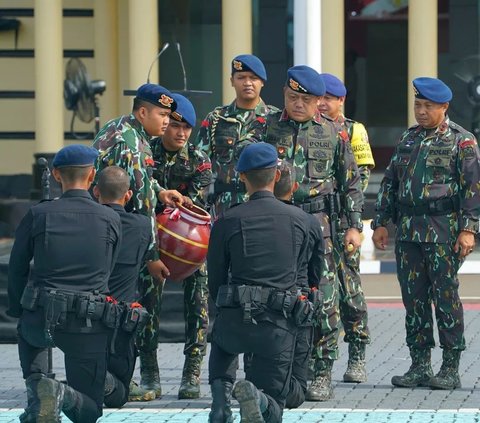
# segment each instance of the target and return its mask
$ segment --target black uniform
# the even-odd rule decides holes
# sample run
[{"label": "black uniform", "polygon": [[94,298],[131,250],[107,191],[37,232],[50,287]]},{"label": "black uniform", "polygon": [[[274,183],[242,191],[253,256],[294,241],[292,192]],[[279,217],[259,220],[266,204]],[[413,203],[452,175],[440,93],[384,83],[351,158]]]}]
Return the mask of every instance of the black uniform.
[{"label": "black uniform", "polygon": [[[64,352],[66,375],[69,386],[79,392],[82,398],[81,404],[65,413],[74,422],[94,422],[102,415],[108,331],[97,315],[104,294],[108,294],[108,281],[116,259],[121,239],[120,219],[117,213],[108,207],[97,204],[85,190],[68,190],[58,200],[45,202],[32,207],[17,228],[15,242],[10,256],[8,288],[9,298],[9,315],[20,318],[18,326],[19,338],[19,354],[24,379],[33,374],[46,374],[48,369],[47,357],[48,335],[56,346]],[[52,291],[68,293],[68,303],[62,302],[66,308],[60,313],[51,299]],[[29,310],[21,299],[24,292],[38,292],[38,299],[29,303]],[[93,314],[81,316],[73,307],[88,303]],[[34,268],[29,277],[30,263],[33,256]],[[54,298],[60,302],[65,296],[58,295]],[[89,301],[83,301],[81,292]],[[47,314],[50,310],[54,315]]]},{"label": "black uniform", "polygon": [[297,297],[297,277],[308,247],[309,228],[300,210],[286,205],[274,198],[273,194],[267,191],[253,193],[248,202],[232,208],[216,221],[212,229],[207,260],[210,292],[217,301],[218,312],[213,327],[212,348],[209,363],[209,380],[222,379],[233,383],[238,365],[238,353],[253,352],[251,364],[246,371],[246,377],[267,395],[269,404],[264,416],[268,422],[280,422],[285,401],[289,388],[290,376],[297,328],[291,317],[292,307]]},{"label": "black uniform", "polygon": [[[147,255],[152,244],[151,222],[149,218],[144,215],[132,212],[126,212],[123,206],[116,204],[108,205],[120,215],[122,230],[122,243],[116,263],[109,280],[109,287],[110,293],[116,300],[129,303],[138,301],[139,296],[137,282],[141,266],[145,263]],[[128,401],[129,385],[133,375],[137,353],[135,345],[135,332],[127,332],[119,328],[115,334],[114,349],[109,355],[107,369],[120,383],[115,383],[115,389],[104,400],[106,407],[120,408]]]}]

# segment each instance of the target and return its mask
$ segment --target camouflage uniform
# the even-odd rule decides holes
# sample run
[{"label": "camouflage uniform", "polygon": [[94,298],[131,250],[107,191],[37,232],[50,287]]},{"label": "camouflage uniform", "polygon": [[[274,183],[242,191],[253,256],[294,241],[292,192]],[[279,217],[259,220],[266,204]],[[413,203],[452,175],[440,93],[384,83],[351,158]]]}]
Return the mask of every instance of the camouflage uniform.
[{"label": "camouflage uniform", "polygon": [[[337,233],[337,241],[334,252],[338,269],[340,300],[340,315],[345,332],[344,342],[349,343],[349,368],[344,378],[349,378],[353,381],[351,372],[355,367],[355,363],[364,363],[365,357],[365,344],[370,343],[370,336],[368,325],[367,305],[364,296],[361,284],[360,271],[360,248],[351,256],[344,248],[343,242],[348,223],[344,215],[339,223],[340,229]],[[366,129],[362,124],[347,118],[341,114],[335,121],[346,134],[351,144],[354,156],[359,169],[362,191],[365,192],[370,175],[370,170],[375,166]]]},{"label": "camouflage uniform", "polygon": [[[188,143],[178,152],[172,153],[165,150],[160,138],[156,138],[151,143],[155,164],[154,177],[164,188],[177,190],[183,195],[190,197],[196,206],[205,207],[204,198],[204,191],[211,181],[211,166],[210,161],[204,153],[195,148],[192,144]],[[184,355],[206,355],[206,336],[208,328],[208,286],[204,266],[183,282],[185,292],[184,301],[186,340]]]},{"label": "camouflage uniform", "polygon": [[213,203],[212,216],[219,216],[233,204],[245,202],[247,198],[245,187],[236,174],[234,167],[242,150],[246,145],[260,140],[265,129],[266,117],[270,112],[279,111],[274,106],[266,105],[261,99],[254,110],[237,109],[235,100],[229,106],[218,107],[208,114],[202,122],[200,130],[195,143],[212,161],[213,182],[209,191],[209,202]]},{"label": "camouflage uniform", "polygon": [[339,306],[337,273],[333,255],[333,247],[328,206],[324,205],[327,196],[337,190],[345,195],[345,206],[349,227],[361,225],[361,213],[363,205],[363,197],[360,187],[360,178],[349,141],[340,138],[337,128],[330,119],[317,115],[311,120],[301,124],[290,119],[285,110],[268,116],[266,142],[273,144],[277,149],[279,158],[288,160],[294,167],[299,188],[294,194],[294,203],[300,205],[306,211],[314,214],[322,228],[325,243],[324,270],[319,288],[323,296],[323,305],[317,309],[315,328],[319,341],[314,347],[315,367],[314,372],[316,377],[338,357]]},{"label": "camouflage uniform", "polygon": [[[152,169],[154,164],[153,157],[149,142],[150,138],[134,115],[130,114],[111,120],[104,125],[95,138],[93,146],[99,150],[100,154],[96,164],[97,173],[107,166],[116,165],[124,169],[130,177],[133,195],[127,207],[152,218],[152,240],[158,240],[158,235],[156,230],[155,209],[157,202],[156,194],[162,189],[152,177]],[[151,351],[156,349],[159,341],[158,324],[159,308],[157,308],[155,298],[160,297],[163,290],[163,283],[152,278],[149,274],[147,269],[144,265],[140,271],[139,282],[139,287],[142,305],[147,309],[151,319],[137,338],[137,347],[141,350]],[[150,248],[152,252],[148,259],[153,260],[159,259],[159,248]]]},{"label": "camouflage uniform", "polygon": [[[456,360],[457,370],[460,352],[465,349],[463,309],[458,292],[458,271],[463,262],[453,250],[460,231],[478,232],[480,208],[480,154],[475,137],[447,117],[436,130],[427,130],[417,125],[411,127],[402,135],[386,170],[377,199],[376,215],[371,228],[386,226],[391,219],[396,225],[396,248],[397,274],[401,289],[403,302],[406,309],[406,342],[412,357],[412,367],[417,363],[423,364],[426,375],[432,375],[430,361],[430,351],[434,346],[432,304],[434,304],[440,344],[444,354],[444,363],[451,356]],[[393,377],[392,383],[405,382],[405,377]]]}]

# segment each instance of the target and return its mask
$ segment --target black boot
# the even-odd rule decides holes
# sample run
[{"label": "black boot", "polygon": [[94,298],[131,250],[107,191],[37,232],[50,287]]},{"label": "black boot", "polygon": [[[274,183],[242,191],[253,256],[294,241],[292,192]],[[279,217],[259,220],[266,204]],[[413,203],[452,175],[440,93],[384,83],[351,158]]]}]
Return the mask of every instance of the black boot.
[{"label": "black boot", "polygon": [[19,417],[20,423],[36,423],[37,417],[40,407],[40,401],[37,395],[37,387],[39,380],[45,377],[45,375],[40,373],[34,373],[28,377],[25,381],[26,388],[27,394],[27,406],[24,411]]},{"label": "black boot", "polygon": [[442,365],[439,372],[429,380],[429,386],[433,389],[451,390],[462,387],[458,370],[461,351],[459,350],[443,349],[443,357]]},{"label": "black boot", "polygon": [[152,351],[139,351],[140,365],[140,373],[141,377],[140,386],[144,391],[155,391],[156,396],[157,398],[161,397],[162,393],[157,356],[157,349]]},{"label": "black boot", "polygon": [[188,355],[185,359],[182,376],[181,385],[179,389],[178,395],[178,399],[198,399],[200,396],[200,378],[201,366],[203,358],[202,355],[198,355],[192,356]]},{"label": "black boot", "polygon": [[412,363],[408,371],[403,376],[393,376],[391,382],[394,386],[412,388],[410,387],[427,386],[430,379],[433,375],[431,364],[431,350],[429,349],[420,350],[412,349],[410,355],[412,359]]},{"label": "black boot", "polygon": [[68,386],[56,380],[44,377],[40,379],[37,385],[37,394],[40,404],[39,411],[37,419],[37,423],[54,423],[61,422],[60,414],[62,411],[67,412],[75,407],[75,406],[79,400],[79,396],[77,392]]},{"label": "black boot", "polygon": [[241,422],[256,423],[264,423],[263,413],[268,409],[268,398],[249,381],[243,380],[236,383],[233,391],[233,395],[240,405]]},{"label": "black boot", "polygon": [[215,379],[211,384],[212,401],[211,410],[209,414],[209,423],[233,423],[233,418],[231,408],[231,397],[233,385],[231,382],[220,379]]}]

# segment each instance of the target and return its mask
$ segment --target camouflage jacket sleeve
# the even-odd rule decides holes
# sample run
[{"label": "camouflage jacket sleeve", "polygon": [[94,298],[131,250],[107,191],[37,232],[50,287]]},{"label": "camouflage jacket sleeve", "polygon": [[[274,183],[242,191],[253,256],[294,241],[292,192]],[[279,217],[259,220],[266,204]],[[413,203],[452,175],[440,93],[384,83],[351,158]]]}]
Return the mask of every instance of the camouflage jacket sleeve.
[{"label": "camouflage jacket sleeve", "polygon": [[398,183],[397,174],[395,167],[395,163],[397,162],[398,148],[396,148],[393,154],[389,164],[387,167],[379,189],[375,206],[375,215],[372,224],[374,229],[377,227],[382,226],[386,227],[390,221],[396,224],[395,202],[397,198]]},{"label": "camouflage jacket sleeve", "polygon": [[151,220],[152,232],[152,241],[149,250],[149,260],[156,260],[160,257],[158,249],[158,236],[156,228],[155,210],[156,200],[156,194],[153,188],[152,179],[144,162],[149,159],[141,157],[143,153],[138,151],[134,152],[123,142],[118,142],[111,150],[108,155],[108,164],[120,166],[126,171],[130,178],[130,182],[133,193],[132,200],[134,209],[141,214],[148,216]]},{"label": "camouflage jacket sleeve", "polygon": [[478,233],[479,229],[480,203],[480,153],[477,141],[473,135],[465,131],[458,134],[458,149],[457,169],[459,177],[459,186],[460,206],[461,212],[459,225],[459,229],[475,233]]},{"label": "camouflage jacket sleeve", "polygon": [[205,118],[201,123],[200,129],[195,139],[192,143],[199,149],[205,153],[207,157],[211,158],[212,154],[212,142],[211,144],[212,136],[212,128],[214,132],[215,126],[215,122],[218,121],[218,116],[216,108],[215,110],[207,114]]},{"label": "camouflage jacket sleeve", "polygon": [[352,227],[360,225],[362,216],[363,204],[363,195],[360,182],[360,175],[352,150],[350,142],[339,134],[336,152],[336,157],[338,165],[336,171],[335,178],[338,184],[337,189],[340,193],[344,194],[345,202],[344,206],[346,209],[349,226]]},{"label": "camouflage jacket sleeve", "polygon": [[206,203],[207,190],[212,180],[212,168],[210,160],[204,152],[196,149],[194,153],[195,157],[195,165],[196,167],[188,186],[188,195],[197,206],[204,208]]}]

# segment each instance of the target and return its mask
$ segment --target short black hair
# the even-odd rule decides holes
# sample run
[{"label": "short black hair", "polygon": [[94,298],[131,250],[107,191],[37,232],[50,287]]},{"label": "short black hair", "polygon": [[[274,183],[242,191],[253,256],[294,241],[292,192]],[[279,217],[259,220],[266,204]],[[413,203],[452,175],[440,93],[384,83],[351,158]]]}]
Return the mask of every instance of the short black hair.
[{"label": "short black hair", "polygon": [[247,178],[253,189],[260,189],[265,187],[273,181],[275,177],[276,171],[276,167],[270,167],[272,168],[256,169],[245,172],[245,177]]},{"label": "short black hair", "polygon": [[295,170],[292,165],[284,160],[283,159],[277,167],[280,172],[280,179],[275,183],[274,190],[274,195],[279,198],[282,198],[290,194],[293,186],[295,182]]},{"label": "short black hair", "polygon": [[98,189],[103,200],[108,201],[116,201],[121,199],[130,188],[130,178],[125,170],[118,166],[110,166],[103,169],[98,175],[97,184]]},{"label": "short black hair", "polygon": [[134,112],[139,110],[142,107],[144,107],[148,109],[149,110],[151,110],[152,107],[156,107],[151,103],[149,102],[136,97],[135,96],[133,103],[133,107],[132,111]]},{"label": "short black hair", "polygon": [[55,168],[60,174],[65,183],[71,184],[76,182],[85,180],[88,176],[93,166],[64,166],[66,167]]}]

